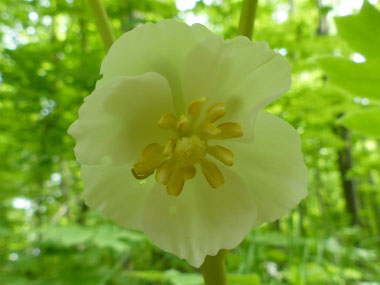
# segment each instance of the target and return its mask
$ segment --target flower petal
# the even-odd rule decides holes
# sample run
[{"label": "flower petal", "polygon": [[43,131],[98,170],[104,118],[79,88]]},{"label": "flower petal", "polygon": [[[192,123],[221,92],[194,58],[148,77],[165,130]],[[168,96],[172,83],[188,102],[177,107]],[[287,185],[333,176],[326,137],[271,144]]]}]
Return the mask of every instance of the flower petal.
[{"label": "flower petal", "polygon": [[170,89],[165,78],[156,73],[147,73],[141,76],[129,77],[118,77],[111,80],[105,85],[97,89],[89,96],[85,100],[79,111],[79,119],[69,128],[69,134],[76,139],[75,153],[78,161],[83,164],[95,164],[107,160],[118,163],[136,162],[139,158],[139,154],[146,145],[153,142],[164,142],[168,133],[158,127],[157,123],[164,112],[172,112]]},{"label": "flower petal", "polygon": [[302,157],[300,137],[292,126],[281,119],[262,110],[258,115],[255,127],[255,137],[252,143],[226,142],[223,144],[235,153],[235,169],[241,176],[252,192],[255,203],[258,207],[257,218],[255,226],[278,219],[285,215],[288,211],[297,205],[307,194],[307,187],[308,173]]},{"label": "flower petal", "polygon": [[153,71],[161,74],[167,79],[172,90],[174,105],[180,104],[176,101],[183,101],[182,93],[181,80],[180,76],[184,61],[190,49],[197,43],[204,38],[213,35],[204,26],[197,24],[190,26],[174,20],[164,20],[155,24],[149,23],[143,25],[122,35],[112,46],[102,63],[100,73],[103,74],[103,79],[99,82],[97,86],[101,86],[113,77],[123,75],[139,75],[144,73]]},{"label": "flower petal", "polygon": [[262,108],[269,104],[290,88],[291,79],[290,66],[284,57],[271,50],[266,42],[252,42],[243,36],[225,42],[221,36],[213,36],[206,39],[197,44],[190,52],[185,63],[183,77],[183,87],[186,103],[206,95],[212,103],[223,102],[227,108],[227,115],[223,118],[227,121],[235,121],[242,124],[244,137],[252,138],[253,122],[252,117]]},{"label": "flower petal", "polygon": [[83,165],[81,169],[81,174],[84,185],[84,199],[87,205],[93,209],[99,210],[107,217],[111,219],[120,225],[129,229],[142,230],[142,222],[143,206],[146,195],[155,183],[154,179],[148,179],[144,181],[138,180],[134,178],[131,172],[132,165],[125,164],[116,166],[103,164],[94,166]]},{"label": "flower petal", "polygon": [[251,229],[256,217],[256,209],[250,193],[240,177],[229,169],[223,167],[222,172],[225,177],[225,183],[216,189],[211,188],[204,177],[197,175],[191,180],[186,181],[183,191],[178,197],[172,197],[167,194],[164,187],[158,184],[154,187],[147,197],[144,211],[143,222],[144,232],[156,245],[165,250],[185,259],[193,266],[199,267],[207,255],[215,255],[219,249],[231,249],[237,246]]}]

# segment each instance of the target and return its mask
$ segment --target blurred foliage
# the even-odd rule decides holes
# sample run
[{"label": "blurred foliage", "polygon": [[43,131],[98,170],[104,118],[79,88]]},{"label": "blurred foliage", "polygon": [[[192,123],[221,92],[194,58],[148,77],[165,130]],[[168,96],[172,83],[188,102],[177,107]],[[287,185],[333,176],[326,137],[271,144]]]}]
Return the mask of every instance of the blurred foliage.
[{"label": "blurred foliage", "polygon": [[[0,5],[0,231],[0,284],[202,284],[200,273],[181,260],[156,248],[140,233],[120,228],[83,204],[79,167],[73,155],[74,142],[66,133],[68,126],[76,119],[79,106],[94,87],[104,51],[86,0],[1,0]],[[293,83],[290,91],[267,109],[292,123],[302,137],[305,156],[310,175],[309,197],[281,220],[252,231],[238,248],[232,251],[227,258],[229,284],[380,284],[380,188],[379,117],[379,62],[380,30],[379,5],[365,4],[361,13],[332,20],[339,8],[352,1],[275,0],[260,1],[255,30],[255,40],[267,40],[272,48],[285,55],[292,65]],[[196,3],[195,7],[185,11],[179,11],[174,0],[103,0],[117,36],[145,22],[171,18],[188,21],[201,20],[212,30],[230,39],[236,35],[241,1],[202,0]],[[347,206],[348,202],[341,178],[354,182],[353,195],[358,206],[354,214]],[[350,167],[342,170],[340,158],[343,150],[349,151]],[[354,130],[349,136],[339,135],[339,121]],[[353,222],[352,215],[357,215],[358,222]],[[358,63],[358,55],[364,62]]]},{"label": "blurred foliage", "polygon": [[[336,23],[338,27],[339,34],[349,45],[355,51],[360,52],[363,57],[364,62],[354,62],[348,59],[333,57],[329,57],[320,60],[320,63],[328,75],[332,84],[353,95],[361,95],[365,94],[368,98],[373,99],[378,102],[380,99],[380,55],[377,48],[380,46],[380,12],[369,3],[365,2],[359,14],[342,17],[336,19]],[[341,123],[350,128],[372,137],[380,138],[380,107],[372,107],[349,114],[341,119]],[[369,29],[368,27],[374,27]]]}]

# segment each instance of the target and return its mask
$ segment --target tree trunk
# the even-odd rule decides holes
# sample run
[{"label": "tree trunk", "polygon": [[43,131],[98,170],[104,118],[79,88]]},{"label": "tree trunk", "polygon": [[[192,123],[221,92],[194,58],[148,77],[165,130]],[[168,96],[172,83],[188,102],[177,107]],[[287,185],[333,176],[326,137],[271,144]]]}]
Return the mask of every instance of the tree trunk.
[{"label": "tree trunk", "polygon": [[351,140],[351,136],[349,131],[347,128],[339,126],[336,131],[339,136],[344,142],[344,147],[338,151],[338,161],[341,179],[341,181],[345,199],[347,212],[351,215],[351,223],[355,225],[355,224],[359,224],[358,208],[356,198],[356,194],[355,183],[353,178],[349,177],[349,173],[352,169],[352,161]]}]

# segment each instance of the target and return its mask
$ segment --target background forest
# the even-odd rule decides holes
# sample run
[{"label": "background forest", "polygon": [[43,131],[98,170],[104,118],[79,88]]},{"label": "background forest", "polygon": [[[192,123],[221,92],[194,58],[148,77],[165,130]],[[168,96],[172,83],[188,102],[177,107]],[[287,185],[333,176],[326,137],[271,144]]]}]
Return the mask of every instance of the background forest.
[{"label": "background forest", "polygon": [[[93,90],[105,51],[86,0],[1,0],[0,8],[0,284],[166,284],[181,285],[202,284],[202,276],[185,262],[156,248],[140,233],[120,228],[97,212],[88,209],[81,198],[82,188],[78,164],[73,153],[74,141],[67,133],[68,126],[77,118],[77,111],[84,98]],[[230,252],[227,258],[229,284],[354,284],[371,285],[380,284],[380,117],[379,113],[380,89],[380,14],[378,1],[300,0],[261,0],[259,4],[255,26],[254,40],[265,40],[292,64],[292,89],[267,109],[292,124],[302,137],[304,154],[310,177],[309,196],[286,216],[278,221],[253,230],[238,248]],[[103,0],[117,36],[145,22],[173,18],[192,23],[199,22],[229,39],[237,35],[241,1],[203,0],[197,1],[153,0]]]}]

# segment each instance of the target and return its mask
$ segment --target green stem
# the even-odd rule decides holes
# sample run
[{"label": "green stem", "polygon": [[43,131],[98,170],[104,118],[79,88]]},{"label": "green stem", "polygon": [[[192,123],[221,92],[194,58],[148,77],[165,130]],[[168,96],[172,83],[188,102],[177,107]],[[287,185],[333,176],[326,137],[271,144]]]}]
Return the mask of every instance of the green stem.
[{"label": "green stem", "polygon": [[242,6],[238,31],[238,34],[241,35],[245,36],[252,40],[253,36],[254,28],[254,23],[257,9],[258,1],[259,0],[243,0]]},{"label": "green stem", "polygon": [[[221,249],[216,256],[207,256],[204,262],[200,268],[206,285],[227,285],[227,276],[225,262],[225,258],[227,254],[227,250]],[[258,2],[258,0],[243,0],[238,31],[238,34],[245,36],[252,40],[254,28],[254,24]]]},{"label": "green stem", "polygon": [[205,285],[226,285],[227,283],[227,277],[225,263],[225,257],[227,253],[227,250],[221,249],[216,256],[208,256],[206,257],[204,262],[200,268],[201,272],[202,272],[205,283]]},{"label": "green stem", "polygon": [[89,4],[94,15],[96,24],[99,31],[101,35],[105,50],[107,52],[115,40],[115,36],[114,34],[109,20],[104,7],[101,2],[101,0],[88,0]]}]

